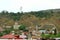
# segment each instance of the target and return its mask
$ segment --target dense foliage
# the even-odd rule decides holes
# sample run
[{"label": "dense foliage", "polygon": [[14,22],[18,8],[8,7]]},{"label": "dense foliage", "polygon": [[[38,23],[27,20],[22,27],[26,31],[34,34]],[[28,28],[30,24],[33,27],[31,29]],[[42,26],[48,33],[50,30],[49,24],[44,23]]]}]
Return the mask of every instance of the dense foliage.
[{"label": "dense foliage", "polygon": [[59,10],[57,13],[53,12],[53,10],[48,10],[50,11],[46,10],[45,11],[41,11],[33,12],[22,12],[24,13],[16,12],[18,13],[11,12],[9,13],[8,11],[4,11],[0,12],[0,19],[2,17],[6,17],[10,19],[11,19],[15,20],[13,21],[20,20],[21,16],[26,15],[29,13],[29,14],[34,15],[37,17],[44,18],[49,18],[53,16],[55,15],[53,14],[58,14],[55,16],[60,15],[60,14]]},{"label": "dense foliage", "polygon": [[26,28],[26,26],[25,25],[21,25],[19,28],[19,30],[25,30]]}]

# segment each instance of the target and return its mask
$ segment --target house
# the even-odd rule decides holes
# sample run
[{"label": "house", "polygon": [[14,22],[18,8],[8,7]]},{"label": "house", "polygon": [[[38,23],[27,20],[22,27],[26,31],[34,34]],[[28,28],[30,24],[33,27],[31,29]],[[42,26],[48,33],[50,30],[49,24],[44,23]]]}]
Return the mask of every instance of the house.
[{"label": "house", "polygon": [[6,34],[8,35],[4,35],[1,37],[0,38],[4,39],[8,39],[11,38],[9,39],[17,38],[15,36],[11,34]]},{"label": "house", "polygon": [[13,26],[6,26],[6,28],[11,28]]},{"label": "house", "polygon": [[11,33],[4,35],[0,37],[2,39],[14,39],[12,38],[17,39],[22,39],[28,37],[22,33],[22,35],[20,35],[14,34],[14,31],[11,32]]},{"label": "house", "polygon": [[46,30],[42,29],[38,31],[41,33],[42,35],[42,33],[46,33]]},{"label": "house", "polygon": [[1,27],[6,28],[11,28],[13,26],[4,25]]},{"label": "house", "polygon": [[17,29],[21,26],[17,24],[19,23],[18,22],[15,22],[15,24],[13,26],[14,29]]},{"label": "house", "polygon": [[38,31],[41,33],[45,33],[48,34],[55,31],[53,30],[55,29],[52,29],[56,27],[52,24],[46,24],[41,27],[40,28]]}]

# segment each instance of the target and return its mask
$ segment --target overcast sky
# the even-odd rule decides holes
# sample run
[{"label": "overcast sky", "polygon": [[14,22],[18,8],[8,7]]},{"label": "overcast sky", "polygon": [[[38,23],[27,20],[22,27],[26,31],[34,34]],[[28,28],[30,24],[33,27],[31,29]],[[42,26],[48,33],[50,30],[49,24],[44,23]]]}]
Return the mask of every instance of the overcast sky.
[{"label": "overcast sky", "polygon": [[32,11],[37,11],[42,10],[51,9],[60,8],[60,0],[0,0],[0,11],[5,10],[9,11],[10,12],[16,12],[20,11],[20,7],[22,6],[22,10],[25,12]]}]

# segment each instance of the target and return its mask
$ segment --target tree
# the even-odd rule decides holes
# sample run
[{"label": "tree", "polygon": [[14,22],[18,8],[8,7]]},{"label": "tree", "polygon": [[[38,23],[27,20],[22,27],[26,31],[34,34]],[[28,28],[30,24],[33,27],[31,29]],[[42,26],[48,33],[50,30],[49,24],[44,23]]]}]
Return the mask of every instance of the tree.
[{"label": "tree", "polygon": [[11,32],[11,29],[5,29],[3,32],[3,33],[8,34]]},{"label": "tree", "polygon": [[57,33],[56,27],[54,30],[54,35],[58,34]]},{"label": "tree", "polygon": [[19,28],[19,30],[23,30],[23,32],[26,28],[26,26],[25,25],[21,25]]},{"label": "tree", "polygon": [[3,36],[3,34],[4,33],[0,32],[0,36]]}]

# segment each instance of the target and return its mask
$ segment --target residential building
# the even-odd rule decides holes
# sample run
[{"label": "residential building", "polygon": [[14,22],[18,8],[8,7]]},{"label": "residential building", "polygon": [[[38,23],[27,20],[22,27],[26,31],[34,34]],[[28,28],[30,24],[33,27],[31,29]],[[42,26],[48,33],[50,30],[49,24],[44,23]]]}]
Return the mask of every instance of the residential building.
[{"label": "residential building", "polygon": [[14,29],[17,29],[21,26],[17,24],[19,23],[18,22],[15,22],[15,24],[13,26]]}]

